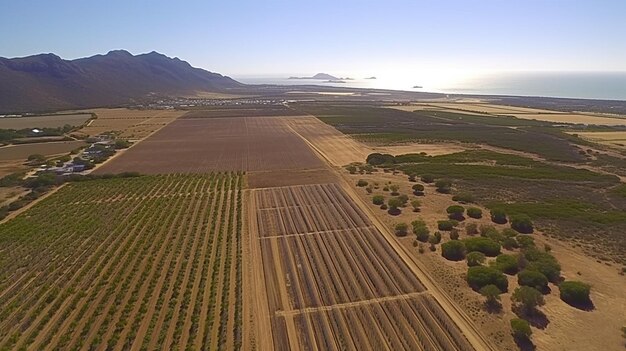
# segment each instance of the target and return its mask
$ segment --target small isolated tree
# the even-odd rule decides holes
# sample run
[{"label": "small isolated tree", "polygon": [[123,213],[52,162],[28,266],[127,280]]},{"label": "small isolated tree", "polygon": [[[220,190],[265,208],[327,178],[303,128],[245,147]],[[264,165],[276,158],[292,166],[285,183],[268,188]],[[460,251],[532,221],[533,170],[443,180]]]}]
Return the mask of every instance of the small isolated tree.
[{"label": "small isolated tree", "polygon": [[498,287],[492,284],[490,284],[483,287],[479,290],[479,293],[486,298],[485,304],[491,308],[501,308],[500,299],[500,294],[502,293]]},{"label": "small isolated tree", "polygon": [[528,234],[532,233],[534,229],[533,228],[533,224],[529,216],[525,215],[513,215],[515,216],[511,216],[511,228],[521,233]]},{"label": "small isolated tree", "polygon": [[423,242],[427,242],[430,234],[428,228],[423,220],[416,220],[411,223],[413,228],[413,232],[416,236],[416,240]]},{"label": "small isolated tree", "polygon": [[432,235],[428,238],[429,243],[434,244],[439,244],[441,241],[441,233],[437,231]]},{"label": "small isolated tree", "polygon": [[465,258],[466,250],[464,245],[462,241],[456,240],[452,240],[442,244],[441,249],[442,247],[442,256],[448,260],[457,261],[463,260]]},{"label": "small isolated tree", "polygon": [[359,187],[365,187],[369,184],[368,183],[366,180],[360,179],[359,179],[356,184]]},{"label": "small isolated tree", "polygon": [[532,332],[530,325],[525,319],[515,318],[510,321],[510,323],[513,337],[519,342],[528,342]]},{"label": "small isolated tree", "polygon": [[451,181],[446,179],[442,179],[435,182],[436,190],[441,193],[447,194],[451,192],[452,187],[452,183]]},{"label": "small isolated tree", "polygon": [[465,226],[466,231],[466,234],[472,236],[478,234],[478,229],[476,224],[474,223],[470,223]]},{"label": "small isolated tree", "polygon": [[400,193],[398,193],[399,189],[399,185],[395,184],[392,184],[388,186],[391,191],[391,195],[396,196]]},{"label": "small isolated tree", "polygon": [[511,250],[519,247],[519,245],[516,239],[512,237],[506,237],[502,242],[503,249],[504,248],[508,250]]},{"label": "small isolated tree", "polygon": [[423,196],[424,194],[424,186],[421,184],[415,184],[412,186],[413,192],[413,194],[417,196]]},{"label": "small isolated tree", "polygon": [[408,180],[411,182],[416,182],[416,179],[417,175],[413,173],[412,173],[408,175]]},{"label": "small isolated tree", "polygon": [[421,176],[421,181],[425,183],[433,183],[435,181],[435,177],[433,175],[429,174],[425,174]]},{"label": "small isolated tree", "polygon": [[524,251],[524,255],[529,262],[528,265],[528,269],[539,271],[547,277],[549,281],[554,282],[558,282],[560,278],[561,267],[559,263],[554,256],[548,253],[540,251],[535,248],[531,248]]},{"label": "small isolated tree", "polygon": [[486,258],[484,254],[483,253],[474,251],[467,254],[466,258],[467,260],[467,265],[470,267],[482,265],[485,262]]},{"label": "small isolated tree", "polygon": [[452,230],[454,227],[454,222],[453,222],[449,220],[443,220],[437,222],[439,230],[448,231]]},{"label": "small isolated tree", "polygon": [[452,200],[455,201],[466,204],[467,203],[473,203],[474,201],[474,196],[470,193],[466,192],[462,192],[453,196]]},{"label": "small isolated tree", "polygon": [[398,236],[406,236],[408,233],[408,225],[405,223],[399,223],[395,225],[395,234]]},{"label": "small isolated tree", "polygon": [[399,199],[394,197],[388,200],[389,214],[394,215],[399,215],[402,211],[399,209],[402,205],[402,201]]},{"label": "small isolated tree", "polygon": [[482,217],[482,210],[476,207],[469,207],[467,210],[467,215],[472,218],[479,219]]},{"label": "small isolated tree", "polygon": [[578,281],[563,281],[559,286],[560,294],[560,298],[565,302],[571,305],[579,307],[582,306],[587,306],[591,304],[590,295],[591,285]]},{"label": "small isolated tree", "polygon": [[538,290],[543,292],[547,291],[548,287],[548,280],[546,276],[540,272],[527,269],[525,269],[518,274],[518,284],[521,286],[527,286],[532,287]]},{"label": "small isolated tree", "polygon": [[459,234],[459,230],[455,228],[451,230],[450,235],[450,239],[453,240],[458,240],[460,235]]},{"label": "small isolated tree", "polygon": [[529,316],[534,314],[536,307],[544,305],[545,303],[543,296],[540,291],[532,287],[526,286],[520,286],[513,291],[512,300],[513,302],[519,304],[519,306],[525,314]]},{"label": "small isolated tree", "polygon": [[420,210],[421,202],[419,200],[415,199],[414,198],[411,202],[411,206],[413,207],[413,212],[419,212]]},{"label": "small isolated tree", "polygon": [[491,219],[494,223],[503,224],[507,223],[507,219],[505,211],[503,209],[495,208],[497,209],[493,209],[490,211]]},{"label": "small isolated tree", "polygon": [[494,284],[501,292],[506,292],[508,288],[508,281],[505,275],[501,272],[494,268],[480,265],[482,266],[473,266],[468,268],[467,277],[467,282],[474,290],[479,291],[483,287],[487,285]]},{"label": "small isolated tree", "polygon": [[518,259],[516,255],[499,254],[496,259],[494,266],[498,269],[504,273],[512,275],[517,273],[519,269],[518,266]]},{"label": "small isolated tree", "polygon": [[350,165],[346,167],[346,170],[351,174],[356,174],[357,171],[357,167],[353,165]]},{"label": "small isolated tree", "polygon": [[398,198],[402,203],[403,208],[407,203],[409,199],[407,195],[405,194],[401,194],[403,195],[399,195]]},{"label": "small isolated tree", "polygon": [[384,204],[384,196],[380,195],[374,195],[372,199],[373,204],[377,205],[381,206],[380,205]]},{"label": "small isolated tree", "polygon": [[531,248],[535,247],[534,238],[533,238],[529,236],[520,236],[516,238],[516,240],[520,248],[525,249]]},{"label": "small isolated tree", "polygon": [[465,210],[462,206],[456,205],[451,205],[453,206],[449,206],[446,210],[450,219],[454,219],[458,221],[461,221],[465,219],[463,215],[465,211]]}]

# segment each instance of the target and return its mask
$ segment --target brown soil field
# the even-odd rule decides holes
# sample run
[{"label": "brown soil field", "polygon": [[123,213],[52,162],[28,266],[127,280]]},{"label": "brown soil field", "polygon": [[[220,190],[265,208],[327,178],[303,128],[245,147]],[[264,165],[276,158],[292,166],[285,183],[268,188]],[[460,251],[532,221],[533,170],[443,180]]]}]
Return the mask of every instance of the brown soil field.
[{"label": "brown soil field", "polygon": [[18,197],[27,193],[28,193],[27,189],[18,186],[16,187],[0,187],[0,207],[7,205]]},{"label": "brown soil field", "polygon": [[601,144],[618,148],[622,149],[626,149],[626,131],[617,131],[615,132],[578,132],[574,133],[582,138]]},{"label": "brown soil field", "polygon": [[[266,301],[257,300],[257,311],[267,310],[269,321],[257,320],[260,327],[256,346],[260,349],[296,350],[301,349],[395,350],[404,349],[469,350],[474,349],[452,320],[426,290],[422,283],[389,243],[339,185],[335,184],[313,185],[253,190],[251,196],[250,232],[254,254],[251,264],[261,271],[255,276],[264,278],[256,283],[267,290]],[[269,323],[272,332],[270,336],[263,332]]]},{"label": "brown soil field", "polygon": [[100,180],[68,184],[24,213],[0,225],[0,316],[0,349],[62,350],[69,349],[165,349],[214,349],[234,350],[240,347],[242,340],[242,307],[243,303],[241,250],[242,246],[242,175],[222,173],[218,175],[176,175]]},{"label": "brown soil field", "polygon": [[248,187],[253,189],[258,188],[279,187],[283,186],[302,185],[337,182],[338,178],[336,174],[330,170],[322,168],[323,169],[299,170],[262,171],[260,171],[247,173],[247,177]]},{"label": "brown soil field", "polygon": [[29,167],[24,164],[24,160],[14,160],[12,161],[0,161],[0,177],[3,177],[12,173],[18,172],[25,171],[29,169]]},{"label": "brown soil field", "polygon": [[299,169],[317,169],[323,167],[323,163],[312,151],[302,139],[290,130],[283,119],[274,117],[243,117],[239,118],[182,118],[178,119],[99,169],[96,173],[117,173],[125,171],[136,171],[146,174],[173,173],[181,172],[190,173],[200,173],[216,170],[232,170],[257,171]]},{"label": "brown soil field", "polygon": [[184,111],[168,110],[135,110],[120,108],[114,109],[95,109],[87,111],[97,114],[97,118],[79,131],[80,133],[93,136],[105,132],[115,131],[120,132],[121,138],[140,139],[145,138],[174,120],[185,113]]},{"label": "brown soil field", "polygon": [[[626,307],[626,277],[617,273],[620,268],[592,258],[567,243],[544,236],[539,229],[533,235],[540,248],[547,242],[552,248],[551,253],[558,259],[562,266],[562,276],[567,280],[580,280],[593,285],[591,298],[596,308],[592,311],[585,311],[574,308],[561,301],[558,295],[558,286],[550,284],[552,292],[545,296],[546,305],[539,309],[547,316],[549,323],[545,329],[533,328],[533,338],[538,350],[618,350],[623,340],[620,335],[620,329],[626,321],[624,312]],[[441,249],[439,244],[435,252],[429,252],[428,244],[424,244],[425,252],[420,254],[414,245],[415,237],[410,233],[407,237],[395,237],[416,259],[423,263],[427,271],[446,292],[462,307],[484,334],[500,349],[517,349],[510,335],[508,320],[516,317],[511,310],[511,293],[517,285],[517,278],[509,275],[509,292],[501,295],[504,308],[502,312],[494,314],[486,312],[483,306],[484,298],[470,288],[464,278],[467,268],[465,261],[455,262],[446,260],[441,255]],[[411,197],[419,199],[421,203],[420,212],[414,212],[408,208],[404,208],[399,216],[392,216],[371,202],[371,197],[376,194],[384,195],[386,199],[391,197],[388,192],[381,191],[384,184],[390,183],[399,185],[401,194],[412,194],[411,186],[416,183],[409,182],[405,175],[378,172],[371,175],[350,175],[345,171],[344,176],[351,183],[361,198],[384,224],[392,231],[396,223],[410,223],[418,218],[424,220],[432,233],[437,230],[437,221],[447,219],[446,207],[459,203],[452,201],[452,195],[437,193],[433,185],[425,184],[425,196]],[[467,236],[463,227],[470,223],[493,225],[500,230],[509,226],[491,223],[486,208],[472,204],[471,206],[482,208],[484,218],[478,219],[468,218],[461,223],[459,228],[461,240]],[[379,188],[368,194],[362,189],[354,186],[358,179],[364,179],[371,183],[378,182]],[[450,240],[447,232],[443,232],[443,242]],[[593,328],[592,325],[604,325],[604,328]],[[516,253],[504,249],[504,253]]]},{"label": "brown soil field", "polygon": [[349,136],[342,133],[333,127],[312,116],[289,118],[288,121],[291,128],[304,139],[330,163],[334,166],[344,166],[351,163],[358,162],[363,162],[369,154],[376,152],[397,155],[401,154],[425,152],[430,155],[438,155],[452,153],[462,151],[466,149],[460,145],[451,143],[428,144],[414,143],[387,145],[367,145]]},{"label": "brown soil field", "polygon": [[3,147],[0,147],[0,161],[20,160],[25,161],[28,156],[34,154],[41,154],[47,156],[69,153],[71,151],[77,148],[87,145],[84,141],[64,141],[60,142],[36,143],[27,144],[11,145]]},{"label": "brown soil field", "polygon": [[217,106],[211,109],[193,110],[185,114],[182,118],[214,118],[237,117],[253,117],[294,116],[301,115],[301,113],[283,105],[257,105],[259,106],[249,105],[242,106],[236,105],[231,106]]},{"label": "brown soil field", "polygon": [[78,113],[76,114],[50,115],[40,116],[28,116],[16,118],[0,118],[0,129],[14,129],[37,128],[53,128],[62,127],[66,125],[79,126],[85,123],[92,116],[87,113]]}]

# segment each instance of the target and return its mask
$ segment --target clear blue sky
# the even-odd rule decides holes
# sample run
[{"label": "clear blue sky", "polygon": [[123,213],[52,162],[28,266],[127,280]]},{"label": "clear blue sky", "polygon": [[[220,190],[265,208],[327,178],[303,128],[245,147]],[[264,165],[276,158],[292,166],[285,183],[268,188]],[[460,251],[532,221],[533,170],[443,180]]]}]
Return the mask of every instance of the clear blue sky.
[{"label": "clear blue sky", "polygon": [[351,0],[231,1],[134,1],[36,0],[20,1],[0,0],[0,56],[15,57],[51,51],[64,58],[78,58],[121,48],[136,54],[154,50],[189,61],[194,65],[229,75],[332,72],[374,72],[387,68],[419,67],[428,69],[529,70],[626,70],[626,0],[503,0],[355,1]]}]

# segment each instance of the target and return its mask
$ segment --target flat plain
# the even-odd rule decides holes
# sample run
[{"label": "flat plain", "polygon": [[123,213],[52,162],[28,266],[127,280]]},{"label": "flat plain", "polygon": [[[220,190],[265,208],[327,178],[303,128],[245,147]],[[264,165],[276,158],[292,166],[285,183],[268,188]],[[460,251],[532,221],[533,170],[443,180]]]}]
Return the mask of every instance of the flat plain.
[{"label": "flat plain", "polygon": [[87,145],[84,141],[77,140],[75,141],[65,141],[41,143],[23,144],[5,146],[0,148],[0,161],[11,161],[20,160],[25,161],[28,156],[34,154],[40,154],[47,156],[70,153],[69,152],[77,148]]},{"label": "flat plain", "polygon": [[62,127],[66,125],[79,126],[83,124],[92,117],[90,113],[76,113],[74,114],[59,114],[36,116],[12,117],[6,117],[0,118],[0,129],[16,129],[16,130],[28,128],[55,128]]},{"label": "flat plain", "polygon": [[106,349],[111,350],[134,349],[239,349],[242,340],[241,239],[242,175],[222,174],[146,176],[132,178],[118,178],[69,184],[10,221],[0,225],[0,349]]},{"label": "flat plain", "polygon": [[129,109],[123,108],[107,109],[104,108],[88,110],[85,112],[95,113],[97,117],[79,131],[78,133],[91,136],[107,132],[118,131],[121,138],[137,139],[141,139],[146,137],[168,124],[185,113],[184,111],[170,110]]}]

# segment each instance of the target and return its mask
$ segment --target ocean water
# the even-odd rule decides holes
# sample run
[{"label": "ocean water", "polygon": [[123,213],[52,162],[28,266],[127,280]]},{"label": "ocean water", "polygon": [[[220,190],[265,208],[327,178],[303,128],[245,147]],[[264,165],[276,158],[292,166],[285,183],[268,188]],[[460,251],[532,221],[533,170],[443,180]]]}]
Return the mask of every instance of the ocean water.
[{"label": "ocean water", "polygon": [[437,81],[436,75],[432,75],[429,80],[418,76],[412,77],[407,76],[399,77],[377,77],[377,79],[362,79],[356,78],[345,83],[328,83],[324,81],[312,80],[286,79],[290,74],[283,77],[239,76],[234,78],[244,83],[253,84],[307,85],[312,84],[324,86],[383,89],[447,93],[452,94],[503,95],[558,97],[617,100],[626,100],[626,72],[497,72],[460,76],[456,77],[452,76],[443,81]]}]

